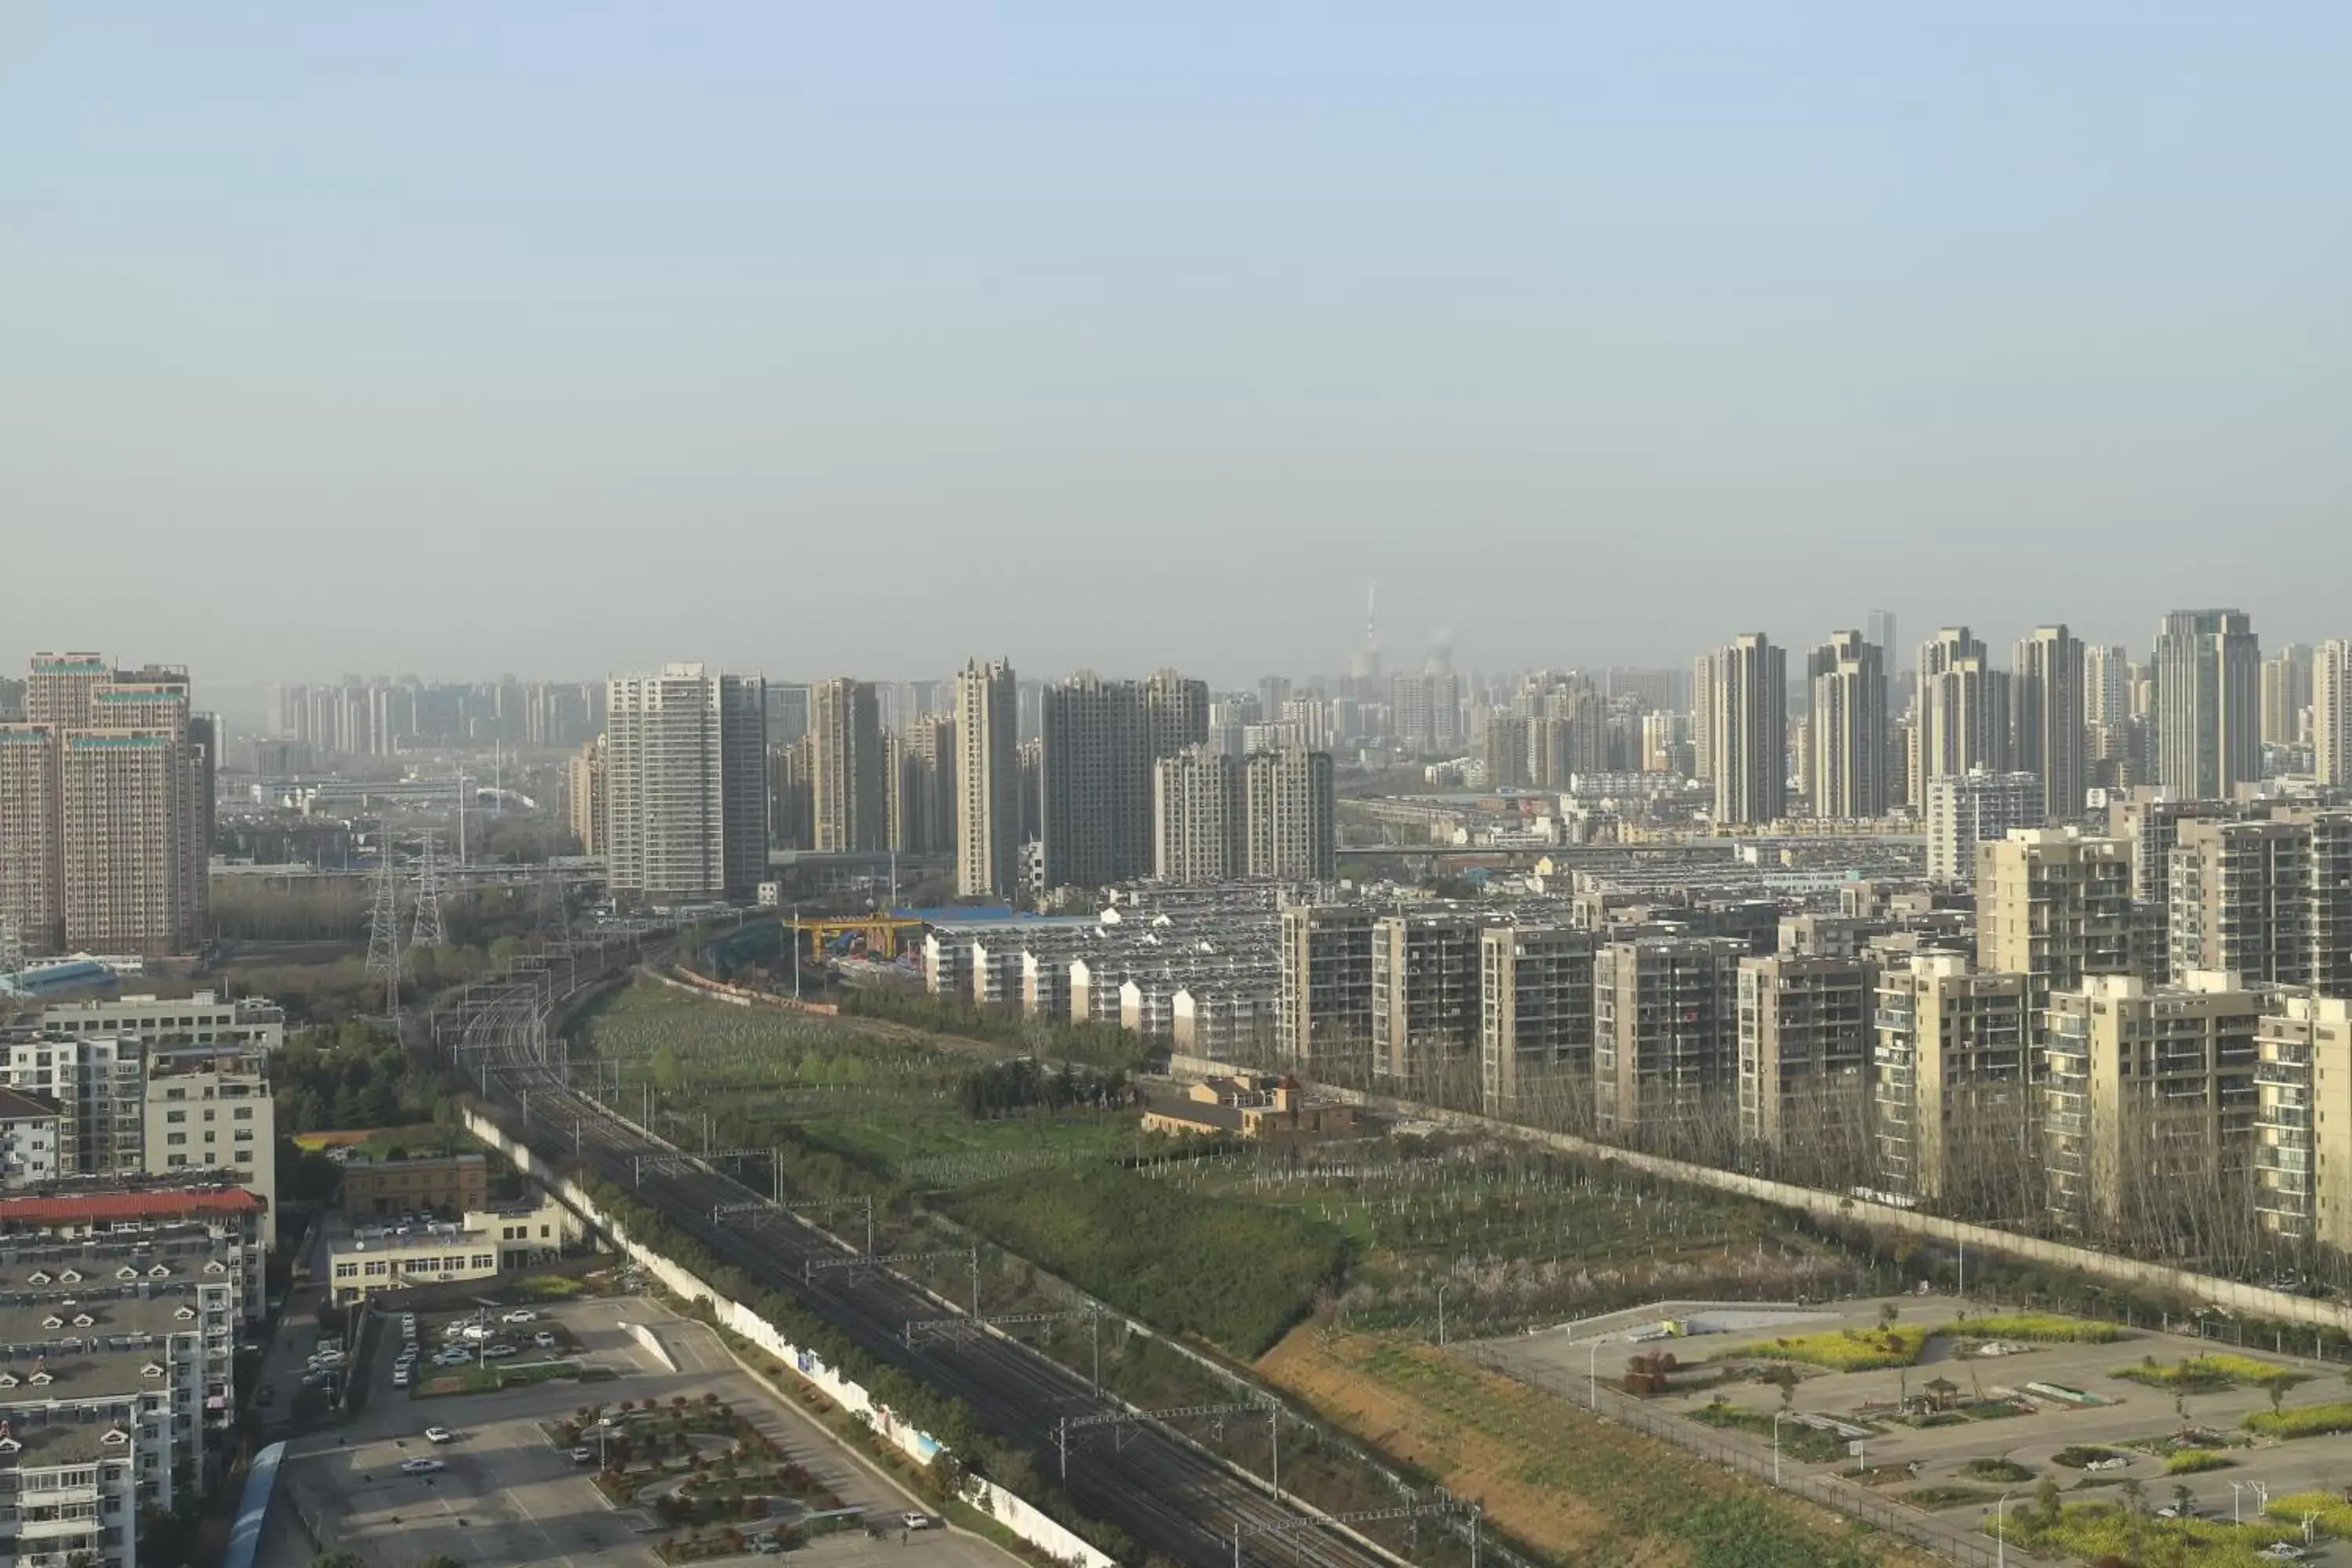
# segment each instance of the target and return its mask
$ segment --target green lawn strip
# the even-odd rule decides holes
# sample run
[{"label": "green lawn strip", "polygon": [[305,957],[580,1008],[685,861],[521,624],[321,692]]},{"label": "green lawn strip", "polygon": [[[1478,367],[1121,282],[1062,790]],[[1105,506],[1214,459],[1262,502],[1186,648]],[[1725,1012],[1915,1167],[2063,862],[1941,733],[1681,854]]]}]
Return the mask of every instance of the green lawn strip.
[{"label": "green lawn strip", "polygon": [[1993,1502],[2000,1494],[1982,1488],[1963,1486],[1942,1485],[1918,1488],[1897,1495],[1897,1500],[1912,1507],[1931,1510]]},{"label": "green lawn strip", "polygon": [[2178,1450],[2166,1457],[2166,1470],[2168,1475],[2184,1475],[2200,1473],[2234,1467],[2236,1461],[2227,1454],[2212,1449],[2189,1448]]},{"label": "green lawn strip", "polygon": [[2123,1325],[2043,1312],[2009,1312],[1973,1317],[1942,1325],[1934,1331],[1935,1334],[1979,1340],[2012,1340],[2030,1342],[2112,1343],[2132,1336]]},{"label": "green lawn strip", "polygon": [[2004,1458],[1981,1458],[1969,1461],[1960,1468],[1960,1473],[1972,1479],[2004,1484],[2018,1484],[2033,1479],[2038,1472],[2032,1468]]},{"label": "green lawn strip", "polygon": [[[1810,1463],[1832,1462],[1847,1457],[1847,1441],[1831,1432],[1788,1418],[1784,1412],[1779,1423],[1779,1445],[1783,1455]],[[1717,1401],[1688,1412],[1688,1419],[1709,1427],[1740,1431],[1771,1441],[1776,1425],[1773,1415]]]}]

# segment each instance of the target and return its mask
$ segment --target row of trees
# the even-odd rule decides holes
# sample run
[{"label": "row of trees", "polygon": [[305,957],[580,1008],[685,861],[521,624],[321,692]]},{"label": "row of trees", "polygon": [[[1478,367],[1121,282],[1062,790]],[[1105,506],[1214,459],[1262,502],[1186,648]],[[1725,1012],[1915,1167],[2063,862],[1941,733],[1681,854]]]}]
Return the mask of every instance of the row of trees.
[{"label": "row of trees", "polygon": [[966,1115],[977,1120],[1000,1118],[1016,1111],[1035,1108],[1057,1110],[1076,1108],[1102,1110],[1122,1110],[1135,1103],[1136,1094],[1123,1068],[1102,1074],[1088,1073],[1067,1062],[1050,1069],[1031,1058],[1015,1058],[968,1072],[959,1085],[959,1100]]}]

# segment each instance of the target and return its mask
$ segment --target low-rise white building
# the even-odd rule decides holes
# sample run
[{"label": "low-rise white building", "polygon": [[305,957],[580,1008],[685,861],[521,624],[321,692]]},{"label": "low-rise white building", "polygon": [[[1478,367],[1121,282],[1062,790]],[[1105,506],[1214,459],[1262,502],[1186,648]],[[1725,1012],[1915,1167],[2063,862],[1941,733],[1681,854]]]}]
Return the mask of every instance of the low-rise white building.
[{"label": "low-rise white building", "polygon": [[39,1023],[45,1032],[84,1037],[131,1035],[156,1046],[197,1045],[242,1046],[263,1051],[276,1050],[284,1043],[285,1016],[283,1007],[265,998],[223,999],[214,991],[201,990],[185,998],[163,998],[151,994],[54,1004],[43,1008]]},{"label": "low-rise white building", "polygon": [[55,1100],[0,1087],[0,1188],[16,1189],[46,1184],[57,1178],[60,1110]]},{"label": "low-rise white building", "polygon": [[231,1051],[174,1051],[151,1056],[144,1096],[143,1166],[151,1174],[184,1179],[197,1172],[221,1172],[260,1198],[264,1205],[264,1242],[270,1248],[277,1245],[274,1100],[263,1055],[243,1048]]}]

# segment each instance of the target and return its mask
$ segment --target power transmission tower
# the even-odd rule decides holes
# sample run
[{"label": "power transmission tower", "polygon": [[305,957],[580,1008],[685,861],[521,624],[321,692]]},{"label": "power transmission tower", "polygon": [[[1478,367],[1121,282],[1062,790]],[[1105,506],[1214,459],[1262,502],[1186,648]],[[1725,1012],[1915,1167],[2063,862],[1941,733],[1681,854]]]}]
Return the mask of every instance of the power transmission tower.
[{"label": "power transmission tower", "polygon": [[389,831],[379,837],[379,867],[371,920],[366,970],[385,975],[387,1016],[396,1021],[399,1011],[399,994],[402,963],[399,918],[399,879]]},{"label": "power transmission tower", "polygon": [[436,855],[436,837],[429,833],[424,837],[417,877],[414,921],[410,942],[411,948],[425,947],[436,948],[445,944],[446,938],[440,901],[440,881]]}]

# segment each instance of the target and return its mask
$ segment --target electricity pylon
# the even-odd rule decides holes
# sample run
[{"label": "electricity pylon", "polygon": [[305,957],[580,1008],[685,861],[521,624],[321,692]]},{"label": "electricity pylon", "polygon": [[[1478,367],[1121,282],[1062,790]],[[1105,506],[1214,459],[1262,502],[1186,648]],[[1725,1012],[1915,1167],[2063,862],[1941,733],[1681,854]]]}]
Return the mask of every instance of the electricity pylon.
[{"label": "electricity pylon", "polygon": [[436,948],[445,944],[446,938],[440,900],[440,880],[436,854],[436,837],[428,832],[422,841],[422,854],[417,873],[415,912],[410,942],[411,948]]},{"label": "electricity pylon", "polygon": [[365,967],[370,973],[381,973],[386,978],[386,1015],[396,1021],[398,1016],[402,963],[399,918],[399,879],[389,831],[379,835],[379,867],[370,925],[369,944]]}]

